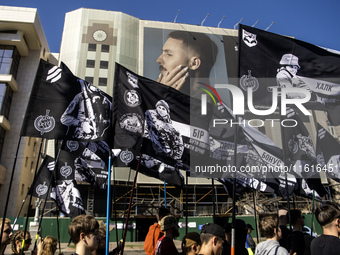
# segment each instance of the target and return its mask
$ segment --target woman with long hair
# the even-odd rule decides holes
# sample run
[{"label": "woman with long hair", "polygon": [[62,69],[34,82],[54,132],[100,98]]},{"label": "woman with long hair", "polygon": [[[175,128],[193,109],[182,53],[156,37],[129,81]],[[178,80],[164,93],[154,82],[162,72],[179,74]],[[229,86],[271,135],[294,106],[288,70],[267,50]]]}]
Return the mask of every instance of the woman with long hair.
[{"label": "woman with long hair", "polygon": [[39,239],[40,246],[38,243],[38,255],[54,255],[55,251],[56,253],[58,241],[57,238],[56,238],[52,236],[47,236],[43,239]]},{"label": "woman with long hair", "polygon": [[[14,255],[15,254],[19,254],[21,253],[21,249],[23,248],[24,251],[27,251],[29,248],[32,242],[30,232],[26,231],[25,239],[24,237],[25,230],[18,230],[13,236],[11,242],[11,249]],[[24,238],[25,240],[24,246],[22,247],[22,245]]]}]

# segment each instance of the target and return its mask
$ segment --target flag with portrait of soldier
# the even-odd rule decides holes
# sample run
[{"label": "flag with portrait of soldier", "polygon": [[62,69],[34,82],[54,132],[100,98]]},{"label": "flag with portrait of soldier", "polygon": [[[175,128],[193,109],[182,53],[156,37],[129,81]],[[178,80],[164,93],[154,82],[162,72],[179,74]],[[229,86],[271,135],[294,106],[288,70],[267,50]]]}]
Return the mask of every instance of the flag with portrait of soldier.
[{"label": "flag with portrait of soldier", "polygon": [[288,99],[290,103],[300,102],[308,109],[316,109],[328,112],[328,118],[332,125],[340,125],[340,118],[338,113],[340,98],[340,55],[317,46],[293,38],[272,33],[244,25],[239,25],[239,68],[240,86],[245,92],[250,87],[252,92],[253,105],[267,109],[271,107],[275,98]]},{"label": "flag with portrait of soldier", "polygon": [[[201,116],[201,101],[190,97],[170,87],[145,78],[138,75],[116,63],[116,69],[114,90],[113,97],[113,116],[115,136],[114,139],[114,149],[121,149],[121,152],[115,161],[117,166],[129,166],[136,170],[138,162],[140,158],[140,166],[145,168],[145,174],[158,178],[168,171],[172,172],[174,176],[179,175],[178,169],[189,170],[191,162],[209,157],[209,129],[210,115]],[[169,178],[165,181],[177,185],[181,185],[178,183],[173,183],[174,178]]]},{"label": "flag with portrait of soldier", "polygon": [[93,85],[73,75],[64,63],[61,63],[60,67],[56,66],[41,59],[34,83],[25,115],[20,136],[38,137],[50,139],[79,140],[87,141],[110,140],[111,114],[111,104],[112,98],[108,95]]}]

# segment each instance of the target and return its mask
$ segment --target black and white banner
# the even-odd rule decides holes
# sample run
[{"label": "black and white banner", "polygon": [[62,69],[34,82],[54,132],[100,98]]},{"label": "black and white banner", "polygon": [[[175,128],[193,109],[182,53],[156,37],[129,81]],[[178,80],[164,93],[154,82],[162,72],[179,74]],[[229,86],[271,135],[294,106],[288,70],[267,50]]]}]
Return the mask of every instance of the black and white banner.
[{"label": "black and white banner", "polygon": [[67,67],[62,63],[60,67],[55,66],[41,59],[24,119],[21,131],[21,136],[41,137],[51,139],[78,140],[95,141],[102,140],[109,141],[110,137],[111,117],[111,97],[93,85],[73,75]]},{"label": "black and white banner", "polygon": [[41,165],[37,174],[37,177],[32,186],[32,196],[37,197],[41,199],[51,199],[55,201],[60,211],[64,213],[67,216],[74,217],[80,214],[84,214],[85,212],[82,201],[82,199],[75,180],[55,180],[55,159],[47,155],[46,156]]},{"label": "black and white banner", "polygon": [[[114,144],[114,149],[120,149],[122,150],[116,161],[117,166],[129,166],[136,170],[139,157],[141,156],[141,165],[145,167],[149,170],[148,175],[155,177],[165,170],[171,169],[175,174],[180,169],[189,170],[193,158],[196,159],[209,158],[209,135],[208,130],[210,117],[201,116],[201,101],[183,94],[172,88],[137,75],[116,63],[116,69],[113,102],[113,116],[115,133]],[[172,180],[165,180],[170,183]]]},{"label": "black and white banner", "polygon": [[271,107],[276,98],[280,96],[291,103],[302,102],[305,108],[323,110],[328,112],[329,119],[333,125],[340,125],[340,118],[338,113],[340,98],[340,55],[331,52],[311,44],[290,37],[282,36],[244,25],[239,25],[239,41],[240,87],[245,91],[251,87],[251,92],[253,104],[261,108],[267,108]]}]

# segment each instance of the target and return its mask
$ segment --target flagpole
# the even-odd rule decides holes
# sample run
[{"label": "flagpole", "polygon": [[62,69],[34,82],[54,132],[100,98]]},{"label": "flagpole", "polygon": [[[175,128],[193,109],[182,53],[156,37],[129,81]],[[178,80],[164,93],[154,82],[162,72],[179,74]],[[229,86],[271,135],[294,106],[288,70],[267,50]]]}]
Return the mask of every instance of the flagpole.
[{"label": "flagpole", "polygon": [[312,208],[311,223],[311,231],[310,235],[313,236],[313,224],[314,212],[315,194],[315,190],[313,190],[312,204]]},{"label": "flagpole", "polygon": [[185,230],[187,235],[188,231],[188,181],[189,173],[191,173],[186,170],[186,180],[185,184],[186,194],[186,199],[185,214],[185,218],[186,228]]},{"label": "flagpole", "polygon": [[124,251],[125,241],[127,232],[128,224],[130,216],[131,207],[134,193],[135,186],[137,181],[137,178],[139,170],[141,160],[142,156],[142,154],[141,152],[139,158],[138,163],[136,169],[136,171],[133,184],[132,187],[131,192],[129,205],[128,212],[125,225],[123,239],[121,251],[121,255],[123,255]]},{"label": "flagpole", "polygon": [[117,224],[118,226],[117,217],[116,198],[116,190],[115,175],[115,171],[112,172],[113,178],[113,197],[114,205],[115,222],[116,239],[117,246],[117,248],[119,244],[118,237],[118,231]]},{"label": "flagpole", "polygon": [[[292,228],[290,210],[290,200],[289,195],[288,178],[288,174],[285,170],[285,182],[286,186],[285,187],[287,199],[287,205],[289,225],[290,234],[292,234]],[[285,142],[285,137],[284,126],[283,128],[281,124],[280,126],[281,134],[282,152],[283,160],[283,164],[282,168],[283,170],[286,163],[286,158],[285,147],[286,149]],[[293,247],[293,240],[291,237],[291,247]],[[280,115],[280,122],[282,122],[282,115]],[[281,113],[281,108],[281,107],[279,107],[280,109],[279,109]],[[281,106],[281,102],[280,101],[280,105]]]},{"label": "flagpole", "polygon": [[[233,182],[232,201],[232,221],[231,240],[231,255],[235,255],[235,231],[236,211],[236,170],[233,174]],[[237,144],[238,134],[239,130],[237,125],[235,125],[235,129],[234,146],[234,163],[236,167],[237,165]],[[237,116],[235,116],[236,121],[237,120]]]},{"label": "flagpole", "polygon": [[2,240],[4,227],[5,223],[5,222],[7,211],[9,200],[10,193],[14,176],[14,172],[15,170],[18,153],[20,145],[21,140],[21,136],[20,135],[19,140],[17,146],[16,153],[14,159],[13,168],[12,166],[12,171],[9,184],[5,206],[5,208],[3,214],[3,218],[0,235],[0,240]]},{"label": "flagpole", "polygon": [[40,218],[38,229],[35,242],[34,246],[33,251],[36,250],[37,240],[39,235],[41,231],[41,228],[43,216],[46,205],[49,192],[51,187],[51,184],[53,176],[52,174],[50,178],[49,184],[45,198],[44,204],[42,210],[42,212]]},{"label": "flagpole", "polygon": [[165,204],[165,208],[167,208],[167,201],[166,198],[167,200],[166,187],[166,182],[164,179],[164,196]]},{"label": "flagpole", "polygon": [[255,193],[256,191],[253,186],[253,181],[252,183],[253,195],[253,199],[254,213],[255,227],[257,238],[257,243],[259,243],[259,238],[257,224],[257,218],[256,207],[256,203],[255,199],[256,199]]},{"label": "flagpole", "polygon": [[111,151],[109,153],[108,164],[108,168],[107,187],[107,199],[106,218],[106,255],[110,254],[109,253],[109,233],[110,217],[111,199]]},{"label": "flagpole", "polygon": [[17,215],[13,223],[13,225],[14,227],[16,223],[23,207],[26,200],[29,194],[29,190],[26,194],[26,195],[22,203],[18,213],[17,214]]},{"label": "flagpole", "polygon": [[[59,149],[59,140],[53,140],[55,141],[55,164],[56,164],[54,168],[53,174],[55,178],[54,179],[55,185],[53,186],[57,187],[57,171],[56,173],[55,168],[59,159],[60,154],[61,150],[62,149],[65,142],[65,140],[62,140],[60,147]],[[61,254],[61,246],[60,239],[59,222],[59,218],[58,220],[59,212],[59,207],[56,199],[55,204],[56,202],[57,214],[57,231],[59,247],[59,254]],[[57,154],[56,152],[57,150],[58,152]]]},{"label": "flagpole", "polygon": [[[24,233],[24,237],[26,236],[29,219],[29,211],[31,207],[32,197],[33,197],[32,195],[33,189],[31,188],[29,191],[30,195],[29,204],[28,204],[26,220],[25,224]],[[37,176],[37,172],[39,160],[41,152],[41,150],[43,142],[44,139],[42,137],[40,144],[38,156],[37,158],[35,171],[32,185],[31,185],[32,188],[34,184],[36,180]],[[25,243],[25,238],[23,238],[22,243],[21,255],[25,254],[24,253],[24,248],[23,250]]]},{"label": "flagpole", "polygon": [[212,179],[212,193],[213,209],[213,223],[217,222],[216,221],[215,208],[216,210],[215,206],[216,208],[215,201],[216,203],[215,199],[216,201],[215,196],[215,189],[214,180],[212,177],[211,181]]}]

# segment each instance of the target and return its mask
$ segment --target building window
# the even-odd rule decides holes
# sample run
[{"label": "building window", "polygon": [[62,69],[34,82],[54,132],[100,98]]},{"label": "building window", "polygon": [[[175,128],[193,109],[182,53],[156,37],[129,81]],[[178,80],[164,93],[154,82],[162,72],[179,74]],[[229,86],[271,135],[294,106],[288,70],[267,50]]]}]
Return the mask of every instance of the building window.
[{"label": "building window", "polygon": [[87,60],[86,67],[89,68],[94,68],[95,66],[95,60]]},{"label": "building window", "polygon": [[13,94],[13,92],[11,88],[5,83],[0,83],[0,115],[4,115],[8,120],[9,116],[10,108],[12,100]]},{"label": "building window", "polygon": [[100,61],[100,68],[103,69],[108,69],[108,66],[109,62],[107,61]]},{"label": "building window", "polygon": [[107,78],[99,78],[99,81],[98,86],[107,86]]},{"label": "building window", "polygon": [[89,83],[93,84],[94,78],[92,77],[85,77],[85,81],[89,82]]},{"label": "building window", "polygon": [[110,46],[108,45],[102,45],[101,50],[101,52],[109,52],[109,50]]},{"label": "building window", "polygon": [[88,47],[88,51],[96,51],[96,46],[98,45],[94,44],[89,44]]},{"label": "building window", "polygon": [[14,78],[16,78],[20,59],[20,55],[18,51],[15,46],[1,45],[0,46],[0,74],[12,74]]}]

